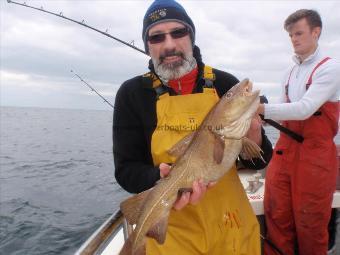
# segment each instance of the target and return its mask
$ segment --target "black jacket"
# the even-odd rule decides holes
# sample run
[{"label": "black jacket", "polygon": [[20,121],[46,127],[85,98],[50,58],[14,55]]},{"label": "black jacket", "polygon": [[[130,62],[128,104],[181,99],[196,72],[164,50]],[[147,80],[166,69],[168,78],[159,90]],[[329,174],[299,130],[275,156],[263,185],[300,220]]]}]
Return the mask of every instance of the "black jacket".
[{"label": "black jacket", "polygon": [[[159,168],[153,166],[153,162],[151,154],[151,137],[157,125],[156,108],[156,93],[152,87],[152,82],[146,79],[141,76],[137,76],[123,83],[117,93],[115,101],[113,121],[113,150],[115,169],[115,176],[118,183],[126,190],[133,193],[138,193],[154,186],[156,181],[160,179],[160,175]],[[212,69],[216,77],[214,84],[215,89],[220,97],[233,86],[239,82],[237,78],[230,74],[216,69]],[[198,93],[202,91],[204,83],[204,79],[202,78],[204,65],[201,60],[201,56],[198,47],[195,46],[194,55],[197,61],[199,72],[195,88],[193,93]],[[263,156],[266,162],[270,161],[272,153],[272,145],[262,130],[262,144]],[[241,160],[243,165],[248,168],[257,169],[262,169],[267,165],[259,159],[255,159],[252,161]],[[169,89],[170,94],[176,93]],[[150,68],[153,72],[153,67],[151,63]]]}]

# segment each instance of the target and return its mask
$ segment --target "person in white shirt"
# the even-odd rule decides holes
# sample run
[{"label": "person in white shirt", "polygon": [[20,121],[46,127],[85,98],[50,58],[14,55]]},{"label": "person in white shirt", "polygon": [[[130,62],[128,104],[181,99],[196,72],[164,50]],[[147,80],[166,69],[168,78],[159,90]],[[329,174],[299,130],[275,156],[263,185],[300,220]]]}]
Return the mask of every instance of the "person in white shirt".
[{"label": "person in white shirt", "polygon": [[[305,140],[298,142],[282,132],[275,148],[272,159],[267,170],[264,204],[267,229],[267,238],[288,255],[293,255],[296,245],[300,255],[320,255],[327,254],[328,238],[328,232],[327,228],[331,213],[332,196],[336,186],[336,177],[338,173],[338,167],[336,147],[334,143],[334,138],[338,132],[339,112],[340,63],[323,53],[318,43],[322,28],[322,22],[319,14],[313,10],[302,9],[293,13],[286,19],[284,27],[289,34],[295,54],[293,58],[295,65],[289,69],[285,76],[282,91],[281,103],[275,104],[261,104],[257,112],[267,119],[274,119],[282,122],[286,128],[302,136]],[[265,255],[278,254],[270,246],[265,246]]]}]

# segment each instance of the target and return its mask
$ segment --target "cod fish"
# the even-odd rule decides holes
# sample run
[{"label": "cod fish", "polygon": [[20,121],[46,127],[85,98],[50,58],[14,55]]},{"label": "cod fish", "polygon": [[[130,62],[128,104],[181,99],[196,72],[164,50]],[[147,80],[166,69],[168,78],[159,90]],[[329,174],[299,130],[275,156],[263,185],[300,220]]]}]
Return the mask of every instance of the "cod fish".
[{"label": "cod fish", "polygon": [[252,92],[252,84],[247,78],[227,91],[206,116],[202,123],[196,131],[185,137],[176,144],[168,152],[177,158],[168,176],[158,181],[154,187],[148,190],[131,197],[121,203],[120,207],[122,212],[129,224],[136,225],[132,233],[126,241],[119,255],[138,255],[145,254],[146,237],[154,238],[160,244],[165,243],[168,222],[168,218],[170,211],[180,192],[184,190],[190,190],[194,181],[200,179],[206,184],[217,180],[227,173],[241,153],[243,158],[251,159],[257,157],[263,159],[261,155],[261,150],[258,145],[245,137],[250,126],[252,119],[256,112],[260,102],[259,95],[259,91]]}]

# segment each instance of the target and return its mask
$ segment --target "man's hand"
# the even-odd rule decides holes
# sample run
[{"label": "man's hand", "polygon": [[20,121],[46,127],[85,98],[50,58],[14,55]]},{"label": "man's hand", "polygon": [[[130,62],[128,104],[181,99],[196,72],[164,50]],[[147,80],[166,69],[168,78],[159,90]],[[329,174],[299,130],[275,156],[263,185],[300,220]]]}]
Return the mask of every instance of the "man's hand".
[{"label": "man's hand", "polygon": [[[192,189],[192,193],[190,192],[183,192],[181,195],[174,204],[173,207],[176,210],[180,210],[185,207],[189,203],[193,205],[197,204],[201,199],[207,190],[208,189],[216,184],[216,182],[211,182],[207,185],[204,184],[202,180],[197,180],[193,182]],[[170,170],[170,166],[164,163],[161,163],[159,167],[160,169],[160,174],[161,178],[165,177],[169,174]]]},{"label": "man's hand", "polygon": [[260,147],[262,143],[262,136],[261,131],[262,121],[259,115],[257,114],[256,113],[252,120],[251,125],[246,136],[248,138],[252,140],[258,144]]},{"label": "man's hand", "polygon": [[163,178],[167,176],[170,172],[170,165],[169,165],[165,163],[161,163],[159,166],[160,172],[160,177]]}]

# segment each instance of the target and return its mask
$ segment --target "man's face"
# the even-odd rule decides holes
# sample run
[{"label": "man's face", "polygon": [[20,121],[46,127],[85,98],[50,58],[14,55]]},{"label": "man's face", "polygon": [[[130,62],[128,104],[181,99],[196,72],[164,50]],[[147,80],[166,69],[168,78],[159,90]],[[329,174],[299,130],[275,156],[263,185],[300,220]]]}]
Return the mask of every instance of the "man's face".
[{"label": "man's face", "polygon": [[317,47],[318,38],[321,30],[320,27],[316,27],[312,29],[310,27],[307,22],[308,21],[304,18],[300,20],[293,24],[288,27],[288,31],[294,50],[295,53],[299,56],[304,58],[312,54]]},{"label": "man's face", "polygon": [[[193,65],[191,63],[193,58],[191,38],[184,25],[178,22],[166,22],[155,25],[148,32],[148,38],[150,38],[147,43],[148,43],[149,53],[151,57],[155,67],[155,69],[158,74],[166,79],[171,79],[178,78],[187,72],[191,71],[189,66]],[[156,38],[163,37],[164,40],[153,41],[152,38]],[[162,34],[163,36],[158,36]],[[179,36],[179,38],[175,38]]]}]

